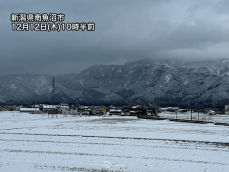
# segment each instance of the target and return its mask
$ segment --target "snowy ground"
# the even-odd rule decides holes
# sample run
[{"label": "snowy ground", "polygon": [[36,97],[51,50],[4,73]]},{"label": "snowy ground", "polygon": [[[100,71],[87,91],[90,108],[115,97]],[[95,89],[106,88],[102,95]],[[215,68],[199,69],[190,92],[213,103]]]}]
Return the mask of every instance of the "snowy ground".
[{"label": "snowy ground", "polygon": [[[191,113],[189,110],[188,112],[184,113],[179,113],[176,115],[177,114],[174,112],[164,112],[159,114],[160,117],[175,118],[176,118],[176,117],[177,115],[177,120],[178,119],[180,118],[181,119],[191,119],[191,115],[193,120],[198,120],[198,113],[196,112]],[[218,114],[214,115],[210,115],[199,113],[199,120],[202,121],[204,120],[205,121],[218,122],[229,123],[229,115],[220,115]]]},{"label": "snowy ground", "polygon": [[[229,171],[229,126],[217,126],[213,124],[199,124],[172,122],[166,120],[158,121],[143,119],[138,119],[135,117],[78,117],[58,115],[58,118],[50,118],[46,115],[39,115],[15,112],[0,112],[0,171],[12,172],[17,171],[29,172],[34,171],[102,171],[142,171],[168,172],[218,171]],[[227,120],[228,116],[215,116],[215,118]],[[169,114],[164,114],[161,116],[174,116]]]}]

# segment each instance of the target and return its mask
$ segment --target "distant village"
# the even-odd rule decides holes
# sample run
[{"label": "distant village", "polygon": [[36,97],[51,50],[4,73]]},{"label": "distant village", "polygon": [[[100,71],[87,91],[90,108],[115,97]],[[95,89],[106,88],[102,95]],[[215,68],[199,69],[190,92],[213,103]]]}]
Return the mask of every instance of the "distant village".
[{"label": "distant village", "polygon": [[35,114],[40,114],[44,113],[49,114],[60,114],[81,115],[85,115],[100,116],[105,114],[114,115],[126,115],[130,116],[145,115],[157,116],[158,114],[162,112],[167,113],[165,112],[176,113],[187,113],[188,111],[197,112],[198,112],[211,115],[220,114],[229,114],[229,105],[225,105],[225,109],[222,109],[216,108],[213,110],[209,108],[205,108],[201,107],[197,109],[190,109],[192,108],[186,109],[182,109],[178,107],[169,107],[163,108],[159,106],[153,105],[144,106],[146,105],[124,106],[121,107],[117,106],[93,106],[73,105],[69,105],[66,103],[61,103],[58,105],[51,105],[43,104],[28,106],[10,106],[4,105],[6,106],[0,106],[1,111],[17,111],[30,113]]}]

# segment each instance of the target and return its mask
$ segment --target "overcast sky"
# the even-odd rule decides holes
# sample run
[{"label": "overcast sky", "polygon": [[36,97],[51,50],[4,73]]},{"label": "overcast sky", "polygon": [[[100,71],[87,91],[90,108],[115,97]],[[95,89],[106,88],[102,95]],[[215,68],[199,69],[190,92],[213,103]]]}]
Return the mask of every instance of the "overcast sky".
[{"label": "overcast sky", "polygon": [[[0,34],[1,43],[0,54],[0,75],[15,74],[22,74],[27,72],[48,74],[52,75],[70,73],[78,73],[90,66],[96,64],[123,64],[127,61],[132,61],[147,58],[165,58],[196,59],[229,58],[229,0],[120,0],[45,0],[36,1],[26,0],[17,1],[13,0],[5,0],[0,2],[1,25]],[[60,13],[65,14],[65,18],[64,23],[87,22],[95,22],[95,31],[91,32],[87,31],[43,31],[13,31],[10,19],[11,13]]]}]

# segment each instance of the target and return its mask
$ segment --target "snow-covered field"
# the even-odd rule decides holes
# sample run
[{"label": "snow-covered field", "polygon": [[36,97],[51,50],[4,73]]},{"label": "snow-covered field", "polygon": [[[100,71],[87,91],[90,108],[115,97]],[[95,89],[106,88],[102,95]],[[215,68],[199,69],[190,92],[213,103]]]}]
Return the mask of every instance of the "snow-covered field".
[{"label": "snow-covered field", "polygon": [[166,171],[173,172],[214,171],[229,172],[229,126],[217,126],[213,124],[199,124],[172,122],[166,120],[158,121],[143,119],[138,119],[135,117],[78,117],[58,115],[58,118],[51,118],[46,115],[42,115],[14,112],[0,112],[0,171],[6,172],[24,171],[22,172],[41,171],[106,171],[149,171],[162,172]]}]

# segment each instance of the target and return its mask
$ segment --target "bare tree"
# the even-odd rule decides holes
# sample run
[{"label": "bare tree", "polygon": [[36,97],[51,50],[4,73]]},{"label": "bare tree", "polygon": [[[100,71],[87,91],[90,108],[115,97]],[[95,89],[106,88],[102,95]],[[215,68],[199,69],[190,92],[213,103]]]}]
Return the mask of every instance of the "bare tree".
[{"label": "bare tree", "polygon": [[150,109],[151,116],[158,116],[159,112],[159,106],[157,105],[153,105],[149,103],[148,106],[149,111]]}]

